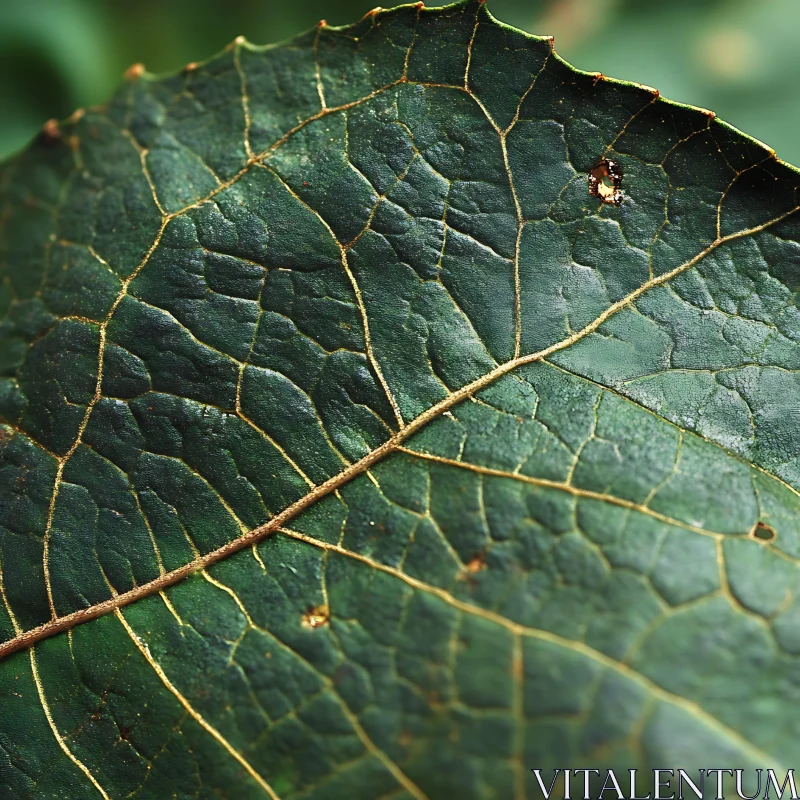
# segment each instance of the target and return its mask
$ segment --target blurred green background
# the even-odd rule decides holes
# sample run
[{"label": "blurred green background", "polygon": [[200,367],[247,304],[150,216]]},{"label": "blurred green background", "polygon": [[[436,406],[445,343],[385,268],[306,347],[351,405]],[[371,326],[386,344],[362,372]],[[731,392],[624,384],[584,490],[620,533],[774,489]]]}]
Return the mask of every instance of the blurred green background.
[{"label": "blurred green background", "polygon": [[[555,35],[557,52],[577,67],[655,86],[668,98],[712,109],[722,118],[773,147],[781,158],[800,164],[800,141],[795,133],[800,122],[800,0],[489,0],[489,8],[497,18],[533,33]],[[331,25],[353,22],[369,9],[367,0],[47,0],[0,0],[0,159],[23,146],[47,118],[68,116],[75,108],[105,102],[120,81],[123,70],[133,62],[143,62],[151,72],[174,71],[190,61],[204,60],[241,33],[256,44],[278,41],[308,28],[324,17]]]}]

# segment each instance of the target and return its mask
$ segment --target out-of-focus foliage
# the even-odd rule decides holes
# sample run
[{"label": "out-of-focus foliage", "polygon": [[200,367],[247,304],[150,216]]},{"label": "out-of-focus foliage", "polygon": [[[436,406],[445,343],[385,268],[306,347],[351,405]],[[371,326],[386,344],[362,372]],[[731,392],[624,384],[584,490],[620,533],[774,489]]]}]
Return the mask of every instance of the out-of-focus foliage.
[{"label": "out-of-focus foliage", "polygon": [[[558,52],[579,68],[651,84],[672,99],[709,108],[726,120],[769,144],[786,160],[800,163],[800,146],[794,133],[800,122],[800,51],[795,42],[800,20],[800,4],[795,0],[674,0],[667,2],[632,0],[489,0],[494,15],[529,32],[555,35]],[[0,0],[0,158],[21,147],[47,118],[67,116],[75,107],[105,102],[128,64],[141,61],[153,72],[172,71],[218,50],[243,31],[256,43],[276,42],[310,26],[323,17],[332,25],[348,22],[368,10],[368,0],[299,0],[136,0]]]}]

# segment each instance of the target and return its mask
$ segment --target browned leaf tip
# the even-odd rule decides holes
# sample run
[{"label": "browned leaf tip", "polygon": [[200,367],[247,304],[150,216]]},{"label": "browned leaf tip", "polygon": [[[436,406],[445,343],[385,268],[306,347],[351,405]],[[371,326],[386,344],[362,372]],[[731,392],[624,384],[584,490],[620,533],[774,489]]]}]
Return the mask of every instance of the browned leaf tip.
[{"label": "browned leaf tip", "polygon": [[62,133],[59,127],[58,121],[55,119],[51,119],[44,123],[44,124],[40,130],[38,141],[44,145],[53,145],[60,141],[62,137]]},{"label": "browned leaf tip", "polygon": [[128,67],[123,74],[124,79],[128,81],[134,81],[140,79],[145,72],[145,66],[141,63],[135,63]]}]

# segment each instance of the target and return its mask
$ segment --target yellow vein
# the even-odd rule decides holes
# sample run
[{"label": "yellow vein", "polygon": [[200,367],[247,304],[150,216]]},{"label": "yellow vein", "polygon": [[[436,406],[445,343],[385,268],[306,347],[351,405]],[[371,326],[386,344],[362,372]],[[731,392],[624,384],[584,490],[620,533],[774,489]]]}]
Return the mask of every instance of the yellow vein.
[{"label": "yellow vein", "polygon": [[233,60],[240,82],[240,90],[242,101],[242,108],[244,119],[244,142],[245,150],[248,160],[252,161],[256,157],[251,148],[250,135],[252,123],[247,85],[246,75],[241,65],[241,58],[240,56],[242,47],[245,43],[245,37],[239,35],[234,41]]},{"label": "yellow vein", "polygon": [[92,411],[96,404],[100,402],[104,369],[104,361],[107,327],[122,300],[127,294],[129,286],[147,263],[160,242],[167,224],[166,217],[161,223],[159,230],[152,244],[139,264],[128,277],[123,280],[120,291],[114,300],[103,322],[99,324],[98,367],[94,394],[87,406],[83,417],[79,425],[76,437],[72,445],[62,457],[58,459],[54,484],[50,500],[43,539],[43,569],[47,596],[52,620],[57,618],[50,577],[49,562],[49,554],[50,534],[64,469],[67,463],[80,445]]},{"label": "yellow vein", "polygon": [[[244,167],[228,180],[222,181],[215,175],[218,185],[204,197],[176,211],[166,214],[159,200],[155,186],[146,164],[147,151],[139,146],[134,137],[127,131],[126,134],[140,155],[141,166],[152,193],[154,202],[162,215],[161,226],[144,259],[129,277],[123,281],[123,287],[100,329],[100,352],[98,362],[98,388],[101,382],[103,352],[107,325],[121,300],[125,296],[129,284],[147,262],[159,243],[168,222],[209,201],[218,194],[236,183],[255,165],[267,157],[296,133],[308,125],[328,114],[340,112],[367,102],[394,87],[407,81],[404,70],[403,76],[359,99],[333,108],[323,107],[320,111],[300,122],[259,154],[250,156]],[[78,446],[92,410],[101,397],[96,391],[79,427],[78,435],[67,453],[59,460],[45,528],[43,565],[46,590],[52,619],[57,618],[52,592],[49,571],[49,533],[52,526],[53,515],[64,467]],[[396,416],[400,413],[392,396],[389,396]],[[385,390],[386,384],[379,369],[378,375]],[[402,428],[402,416],[398,423]],[[249,141],[249,126],[246,134]],[[251,147],[247,141],[246,150]]]},{"label": "yellow vein", "polygon": [[535,486],[563,491],[577,497],[601,501],[647,515],[667,524],[679,527],[717,539],[725,536],[721,533],[712,531],[672,518],[653,510],[646,506],[608,494],[579,488],[569,483],[534,477],[519,473],[490,468],[414,450],[399,445],[396,450],[424,460],[431,461],[489,476],[515,480]]},{"label": "yellow vein", "polygon": [[316,88],[320,102],[321,110],[326,111],[327,107],[318,56],[319,41],[322,29],[323,30],[327,23],[323,20],[318,23],[313,48],[313,53],[315,69]]},{"label": "yellow vein", "polygon": [[474,25],[470,40],[467,47],[467,58],[464,76],[464,89],[470,93],[469,82],[469,76],[471,67],[473,48],[479,25],[479,20],[478,15],[480,12],[480,5],[476,12]]},{"label": "yellow vein", "polygon": [[[139,156],[141,169],[150,189],[153,201],[162,217],[166,216],[166,212],[159,199],[154,182],[147,163],[147,157],[149,150],[142,147],[130,131],[125,128],[121,128],[122,133],[128,140],[137,152]],[[92,245],[89,245],[90,250]]]},{"label": "yellow vein", "polygon": [[60,245],[65,246],[86,247],[92,256],[110,272],[114,277],[119,278],[117,274],[106,260],[100,256],[92,245],[83,245],[82,244],[61,239],[59,242]]},{"label": "yellow vein", "polygon": [[380,382],[384,392],[392,408],[398,428],[402,430],[405,424],[400,408],[384,376],[378,360],[374,352],[366,307],[360,287],[349,265],[346,250],[340,246],[341,252],[341,262],[356,297],[363,327],[367,357]]},{"label": "yellow vein", "polygon": [[357,718],[351,711],[344,701],[339,704],[343,713],[355,731],[358,737],[368,752],[379,761],[392,775],[399,784],[411,795],[418,800],[427,800],[427,796],[422,791],[399,767],[386,753],[377,746],[368,735]]},{"label": "yellow vein", "polygon": [[109,796],[84,763],[72,753],[57,728],[50,709],[39,674],[35,653],[35,648],[31,647],[29,652],[31,667],[34,681],[45,716],[53,734],[59,746],[65,754],[84,774],[105,800],[110,800]]},{"label": "yellow vein", "polygon": [[[334,544],[322,541],[293,530],[282,528],[279,532],[286,536],[363,563],[377,570],[394,576],[413,588],[438,597],[453,608],[497,624],[517,636],[535,639],[572,651],[616,672],[643,687],[655,697],[664,702],[681,709],[747,750],[759,761],[766,763],[774,763],[774,757],[760,750],[741,734],[718,719],[696,702],[670,692],[630,666],[620,662],[580,641],[569,639],[548,631],[523,625],[512,621],[495,612],[456,598],[447,591],[410,576],[395,568],[376,561],[368,557]],[[779,764],[775,767],[783,769]]]},{"label": "yellow vein", "polygon": [[178,624],[180,628],[184,628],[185,624],[172,603],[171,602],[166,592],[163,591],[158,594],[171,614]]},{"label": "yellow vein", "polygon": [[248,531],[247,527],[224,497],[221,492],[217,491],[208,479],[181,457],[159,454],[159,458],[176,462],[187,468],[195,477],[205,485],[223,507],[228,515],[238,526],[245,534]]},{"label": "yellow vein", "polygon": [[407,82],[405,78],[401,78],[377,89],[362,98],[334,107],[326,107],[300,122],[265,149],[252,157],[237,173],[227,180],[222,182],[205,196],[176,211],[169,213],[165,219],[171,219],[179,216],[210,201],[218,194],[234,185],[247,174],[252,167],[265,159],[302,129],[316,121],[330,114],[341,112],[368,102],[384,93],[401,84]]},{"label": "yellow vein", "polygon": [[[245,533],[241,536],[165,575],[93,606],[70,613],[28,631],[0,645],[0,658],[83,622],[89,621],[180,581],[191,573],[224,559],[270,534],[321,498],[329,494],[396,450],[407,439],[434,419],[498,379],[521,366],[540,361],[559,351],[569,347],[594,332],[613,316],[652,288],[662,285],[688,270],[725,243],[756,234],[789,217],[798,210],[798,206],[760,225],[733,233],[715,240],[695,256],[668,272],[650,279],[622,299],[612,304],[593,321],[568,337],[544,349],[501,364],[483,376],[453,392],[446,398],[429,408],[394,434],[385,442],[363,458],[320,485],[263,524]],[[157,246],[155,242],[149,252]]]},{"label": "yellow vein", "polygon": [[153,530],[149,520],[144,511],[138,492],[132,487],[131,492],[138,511],[143,521],[148,533],[152,545],[159,570],[159,575],[164,575],[166,571],[163,563],[163,559]]},{"label": "yellow vein", "polygon": [[[381,205],[387,198],[388,194],[403,182],[412,166],[418,158],[422,157],[413,140],[413,133],[411,143],[414,150],[414,154],[400,174],[396,175],[394,183],[383,193],[377,196],[377,200],[373,205],[367,220],[361,230],[356,234],[354,238],[342,246],[346,252],[351,250],[366,232],[370,230],[373,221]],[[397,123],[402,127],[408,130],[407,126]],[[365,177],[359,170],[358,174],[363,178]]]},{"label": "yellow vein", "polygon": [[721,450],[727,455],[753,469],[762,473],[767,477],[779,484],[793,494],[800,498],[800,490],[794,487],[783,479],[759,465],[748,461],[735,451],[724,445],[707,437],[701,432],[682,427],[677,423],[659,414],[652,409],[642,404],[632,397],[622,393],[619,389],[599,383],[591,378],[546,359],[542,360],[548,366],[565,374],[579,378],[583,382],[591,383],[609,394],[613,394],[651,415],[660,421],[676,429],[680,434],[689,433]]},{"label": "yellow vein", "polygon": [[382,386],[384,393],[392,408],[398,426],[401,430],[405,424],[398,404],[384,376],[377,358],[374,352],[366,307],[360,287],[350,266],[347,256],[347,248],[343,246],[327,221],[314,209],[299,196],[277,171],[265,165],[259,165],[275,176],[294,199],[315,215],[324,227],[339,250],[341,265],[351,285],[362,322],[367,357]]},{"label": "yellow vein", "polygon": [[[730,589],[726,567],[722,540],[718,540],[716,544],[715,556],[718,569],[720,585],[722,592],[731,599],[733,599],[733,595]],[[737,602],[734,604],[741,606],[741,604]]]},{"label": "yellow vein", "polygon": [[[381,749],[377,747],[361,725],[358,719],[350,710],[344,701],[340,697],[339,704],[343,713],[347,718],[367,751],[380,761],[383,765],[404,788],[418,800],[427,800],[424,794]],[[204,570],[201,575],[206,581],[228,594],[234,601],[246,620],[249,627],[272,636],[270,632],[255,624],[242,601],[232,588],[217,580]],[[335,686],[329,677],[323,676],[324,683],[339,697]],[[323,592],[327,606],[327,592],[323,583]]]},{"label": "yellow vein", "polygon": [[716,219],[716,234],[718,238],[721,234],[722,216],[722,206],[726,198],[733,187],[742,175],[751,170],[762,165],[765,162],[773,159],[777,161],[777,157],[775,151],[769,150],[767,155],[761,160],[749,166],[742,170],[736,170],[730,163],[722,150],[718,147],[719,151],[732,171],[734,172],[734,176],[722,193],[717,204]]},{"label": "yellow vein", "polygon": [[[630,125],[649,107],[657,102],[660,98],[660,94],[659,90],[641,84],[640,89],[651,93],[651,96],[646,103],[627,120],[611,142],[607,146],[603,154],[604,158],[608,157],[614,149],[616,144],[625,134]],[[605,76],[600,73],[599,79],[603,80]],[[556,59],[561,60],[557,54]]]},{"label": "yellow vein", "polygon": [[517,234],[515,244],[514,267],[515,315],[515,336],[514,359],[519,358],[521,347],[521,330],[522,326],[521,315],[521,286],[519,268],[521,239],[524,227],[524,220],[518,195],[513,179],[513,175],[510,165],[506,140],[508,131],[501,131],[499,135],[504,162],[514,203],[517,222]]},{"label": "yellow vein", "polygon": [[[41,706],[49,726],[60,748],[68,758],[84,774],[105,800],[110,800],[108,795],[84,763],[72,753],[60,733],[54,721],[39,673],[35,653],[35,647],[30,647],[29,655],[33,680],[37,690]],[[21,633],[21,629],[7,598],[2,577],[2,570],[0,570],[0,596],[2,600],[16,633]]]},{"label": "yellow vein", "polygon": [[18,623],[15,615],[6,595],[3,579],[2,563],[0,560],[0,599],[2,599],[5,608],[16,634],[21,634],[22,632],[21,628]]},{"label": "yellow vein", "polygon": [[152,655],[147,645],[141,641],[124,616],[119,608],[115,610],[116,616],[139,651],[158,676],[164,685],[175,697],[191,717],[225,749],[245,770],[272,800],[280,800],[279,796],[243,756],[198,712],[172,683],[161,666]]},{"label": "yellow vein", "polygon": [[521,96],[517,104],[514,116],[504,132],[507,136],[515,126],[519,120],[522,107],[529,95],[534,89],[536,83],[539,77],[544,71],[549,63],[550,57],[554,55],[553,46],[554,48],[554,41],[553,37],[545,37],[544,41],[547,41],[550,49],[544,59],[540,68],[534,76],[529,86]]},{"label": "yellow vein", "polygon": [[250,616],[242,601],[233,589],[217,580],[205,570],[202,570],[201,575],[206,581],[228,594],[233,599],[240,611],[244,616],[249,627],[257,629],[257,627]]},{"label": "yellow vein", "polygon": [[417,34],[417,29],[419,25],[421,11],[424,7],[424,2],[421,1],[414,4],[416,11],[416,15],[411,43],[406,50],[404,61],[402,76],[401,80],[406,82],[407,78],[409,62],[412,50],[416,42]]},{"label": "yellow vein", "polygon": [[[245,370],[250,366],[264,312],[262,305],[262,299],[269,271],[264,269],[264,276],[262,280],[257,301],[259,312],[257,321],[254,328],[247,357],[239,364],[234,407],[237,415],[241,419],[277,450],[304,481],[307,485],[313,488],[315,484],[277,441],[246,415],[242,408],[241,399],[241,393]],[[255,265],[263,269],[262,265]]]}]

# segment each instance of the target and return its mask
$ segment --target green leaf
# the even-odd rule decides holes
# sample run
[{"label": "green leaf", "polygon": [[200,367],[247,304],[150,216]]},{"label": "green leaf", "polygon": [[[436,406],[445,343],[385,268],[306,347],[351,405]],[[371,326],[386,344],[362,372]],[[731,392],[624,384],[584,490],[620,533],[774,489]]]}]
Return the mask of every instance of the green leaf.
[{"label": "green leaf", "polygon": [[[500,25],[478,3],[427,10],[416,5],[371,13],[353,27],[318,29],[276,48],[236,42],[220,56],[171,78],[133,75],[108,106],[44,131],[25,153],[1,168],[0,437],[0,796],[15,798],[473,798],[538,796],[533,768],[789,767],[796,753],[800,610],[796,589],[800,541],[800,225],[796,217],[798,174],[763,146],[704,112],[660,99],[653,90],[573,70],[552,52],[552,43]],[[606,203],[589,193],[589,175],[609,172],[604,159],[622,170],[622,201]]]}]

